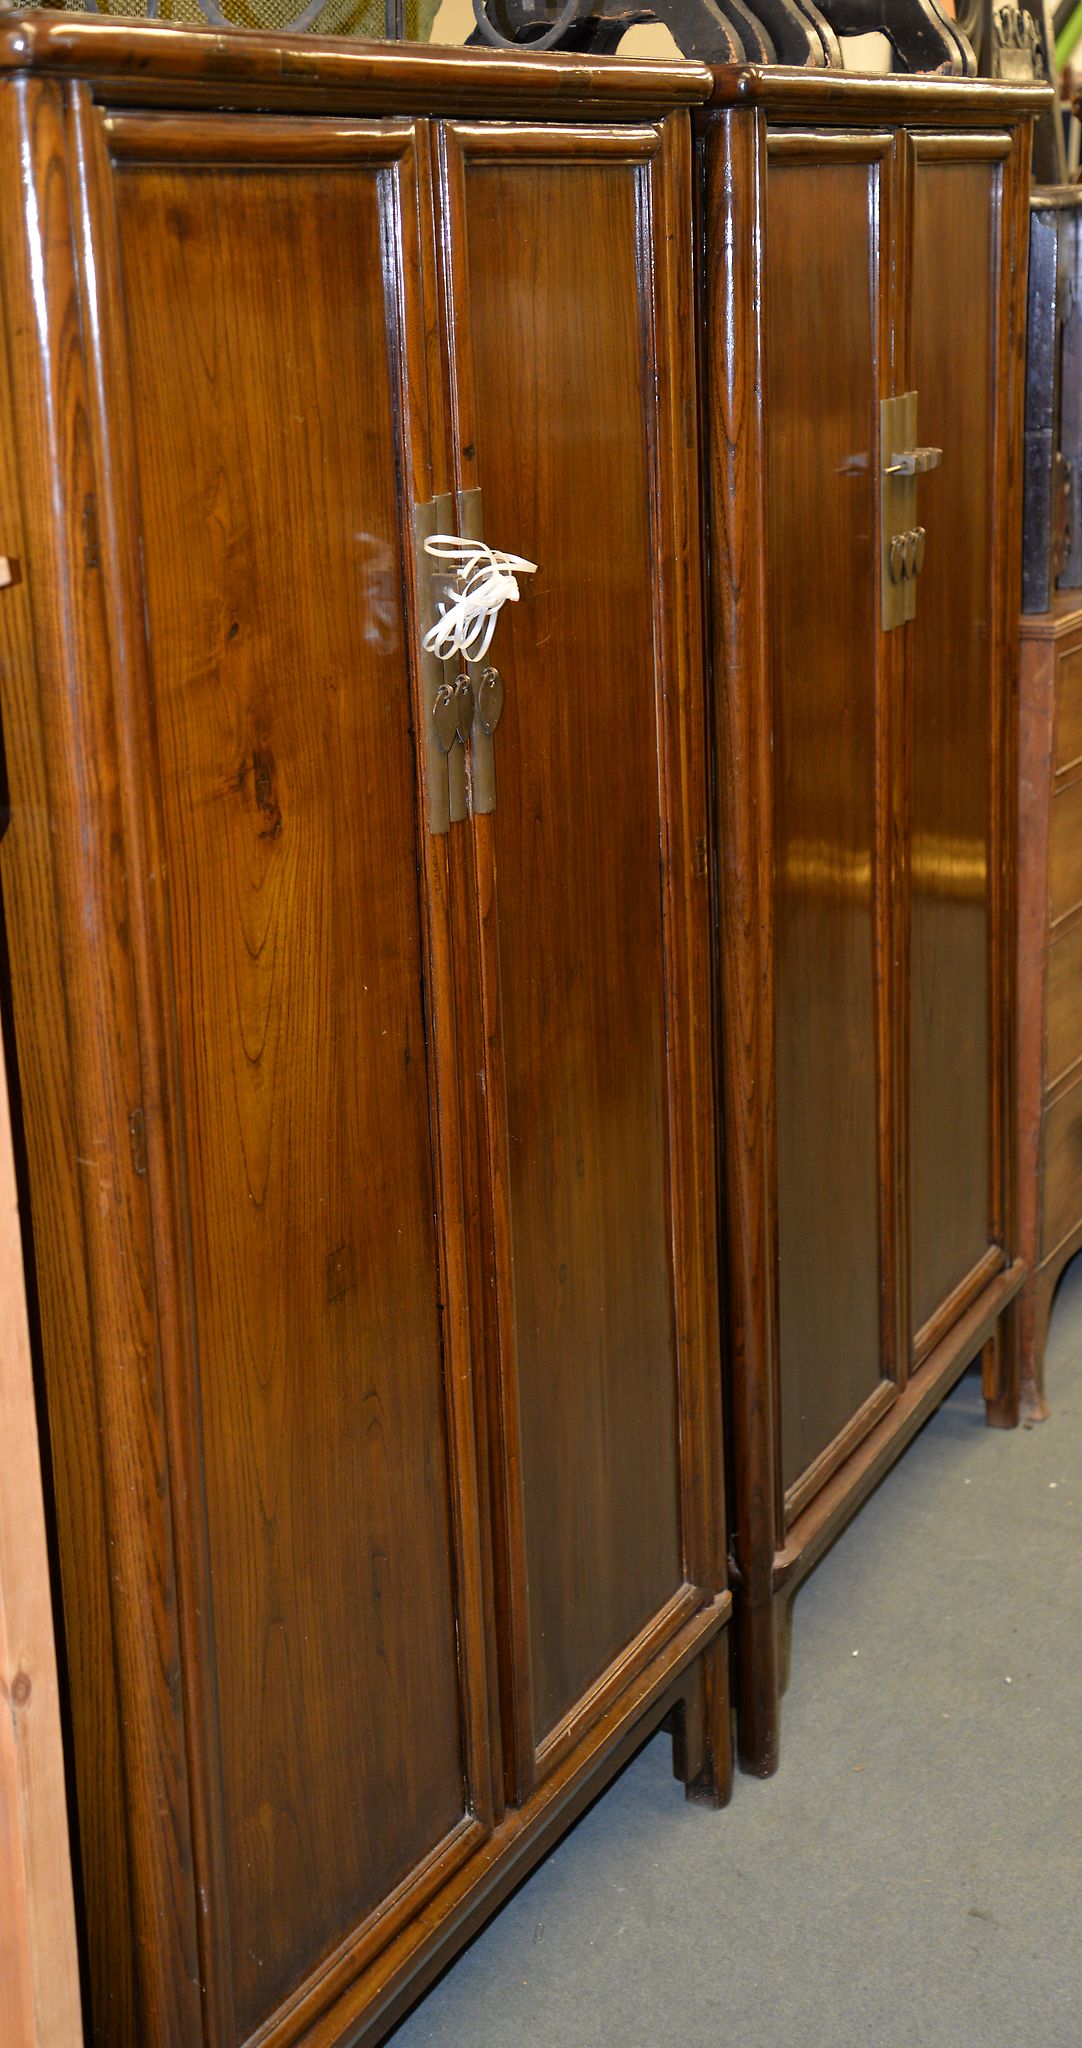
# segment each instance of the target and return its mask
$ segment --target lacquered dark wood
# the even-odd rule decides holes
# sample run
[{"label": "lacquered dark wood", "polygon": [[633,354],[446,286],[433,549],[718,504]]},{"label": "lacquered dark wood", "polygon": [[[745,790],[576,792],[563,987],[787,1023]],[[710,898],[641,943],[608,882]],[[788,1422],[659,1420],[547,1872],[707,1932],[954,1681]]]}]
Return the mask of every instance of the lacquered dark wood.
[{"label": "lacquered dark wood", "polygon": [[[685,68],[636,67],[555,73],[547,89],[528,59],[366,70],[347,46],[300,54],[151,29],[116,40],[103,22],[72,44],[30,34],[29,68],[86,58],[97,78],[0,82],[0,145],[19,204],[0,227],[8,391],[0,385],[24,515],[0,544],[17,568],[0,628],[12,822],[0,853],[27,1133],[63,1571],[94,2038],[106,2048],[211,2048],[372,2041],[663,1713],[690,1797],[720,1803],[731,1775],[710,1059],[709,868],[699,609],[689,131],[643,119],[690,90]],[[568,677],[595,680],[596,726],[567,744],[588,690],[552,692],[553,737],[535,759],[507,715],[506,811],[429,833],[411,507],[465,481],[482,437],[462,431],[467,377],[496,397],[515,302],[523,389],[555,423],[536,456],[540,535]],[[516,1287],[561,1290],[544,1190],[515,1211],[488,1111],[506,1072],[516,1080],[520,1137],[560,1126],[581,1076],[591,1110],[555,1202],[596,1333],[556,1318],[530,1432],[521,1430],[502,1342]],[[571,1643],[571,1696],[535,1725],[528,1686],[534,1590],[505,1519],[530,1445],[573,1528],[542,1624]],[[432,173],[455,154],[502,179],[535,241],[501,218],[497,259],[476,267],[470,204]],[[549,918],[560,987],[547,1071],[514,1073],[535,1031],[530,931]],[[426,90],[434,103],[577,117],[436,135],[407,114]],[[485,450],[485,488],[518,516],[521,450],[504,427]],[[511,667],[548,680],[544,619],[523,594]],[[561,359],[586,418],[610,381],[595,448],[562,428]],[[600,1362],[614,1480],[577,1397]],[[521,825],[547,818],[552,857],[529,876]],[[582,212],[614,234],[603,264],[583,257]],[[591,1258],[582,1261],[580,1156],[590,1167]],[[605,476],[612,533],[580,508]],[[645,744],[634,748],[625,716],[637,689]],[[585,1520],[562,1465],[596,1493]]]},{"label": "lacquered dark wood", "polygon": [[567,117],[656,115],[670,108],[701,103],[710,93],[713,73],[703,64],[685,60],[661,63],[545,52],[530,55],[358,41],[301,34],[285,36],[241,29],[73,18],[30,13],[8,15],[0,29],[0,71],[47,71],[57,76],[85,78],[111,103],[237,105],[307,108],[327,113],[353,105],[368,113]]},{"label": "lacquered dark wood", "polygon": [[773,992],[772,787],[764,507],[759,481],[765,470],[759,326],[762,271],[760,219],[765,139],[761,121],[729,112],[708,124],[701,139],[704,165],[703,400],[709,547],[711,702],[715,795],[715,863],[719,927],[718,1079],[723,1139],[720,1180],[724,1195],[726,1385],[732,1461],[732,1541],[738,1595],[735,1613],[738,1744],[742,1764],[767,1776],[777,1765],[779,1678],[772,1561],[782,1533],[777,1431],[777,1320],[773,1186],[776,1172],[770,1075],[773,1064]]},{"label": "lacquered dark wood", "polygon": [[1049,107],[1049,89],[1042,85],[1015,85],[989,79],[921,76],[897,72],[876,76],[825,68],[812,71],[784,65],[713,68],[710,105],[715,108],[744,104],[762,108],[771,120],[852,125],[887,121],[900,125],[952,125],[1034,116]]},{"label": "lacquered dark wood", "polygon": [[[919,514],[929,536],[910,648],[911,754],[911,860],[909,1164],[911,1321],[918,1356],[928,1343],[921,1335],[941,1304],[980,1263],[997,1233],[1002,1204],[995,1182],[993,1085],[1000,1025],[991,957],[996,902],[991,875],[1002,847],[992,840],[994,787],[999,768],[1001,704],[994,612],[998,557],[992,524],[996,501],[994,412],[1001,347],[997,327],[1001,163],[1009,138],[967,138],[940,137],[916,144],[913,197],[913,263],[908,387],[917,389],[919,437],[944,449],[943,465],[920,483]],[[954,271],[959,296],[967,306],[968,346],[959,353],[953,295],[941,291],[942,250],[957,247]]]},{"label": "lacquered dark wood", "polygon": [[[784,155],[768,154],[764,220],[764,310],[767,545],[771,579],[769,625],[774,779],[775,1025],[781,1477],[788,1492],[864,1405],[882,1378],[879,1117],[876,1014],[877,754],[876,656],[877,490],[873,433],[890,347],[883,330],[883,283],[891,261],[889,209],[881,202],[892,137],[874,135],[783,143]],[[846,602],[839,603],[838,564],[844,563]]]},{"label": "lacquered dark wood", "polygon": [[[1034,101],[977,82],[813,77],[777,72],[717,74],[714,115],[700,121],[706,175],[704,380],[708,442],[720,953],[719,1056],[725,1135],[726,1334],[732,1454],[739,1756],[761,1774],[775,1768],[787,1605],[796,1586],[967,1364],[987,1353],[989,1420],[1007,1420],[1017,1393],[1016,1303],[1026,1270],[1017,1252],[1013,1137],[1007,1122],[1013,1069],[1014,737],[1015,630],[1004,595],[1017,588],[1028,122]],[[977,579],[982,610],[971,629],[983,663],[979,688],[944,676],[942,593],[934,593],[915,685],[914,627],[880,631],[879,490],[879,400],[916,383],[911,335],[925,322],[921,379],[939,373],[928,336],[951,361],[942,388],[966,372],[971,315],[935,275],[910,168],[974,184],[951,233],[976,236],[987,375],[980,401],[988,546]],[[949,868],[935,804],[949,809],[955,753],[937,756],[939,684],[973,726],[974,764],[957,771],[980,812],[984,922],[975,991],[950,973],[911,1082],[909,891],[930,860],[913,816]],[[943,1151],[956,1130],[928,1046],[957,1059],[974,994],[988,1048],[974,1090],[980,1142],[948,1163],[981,1227],[960,1266],[929,1274],[927,1248],[943,1196],[928,1184],[934,1107]],[[939,403],[928,426],[921,392],[919,439],[941,443],[970,490],[966,437]],[[927,1304],[912,1378],[911,1217],[922,1233],[915,1270]],[[948,524],[945,560],[954,563],[961,501]],[[920,762],[914,764],[911,690],[918,692]],[[921,479],[921,519],[941,474]],[[916,1185],[911,1185],[911,1126],[918,1123]],[[839,520],[847,490],[862,509]],[[878,247],[869,200],[878,183]],[[928,560],[916,595],[919,628]]]},{"label": "lacquered dark wood", "polygon": [[[249,2034],[466,1816],[461,1719],[431,1139],[409,688],[399,566],[406,542],[396,487],[402,396],[386,343],[396,295],[416,273],[416,203],[408,131],[358,136],[356,169],[228,172],[192,117],[194,169],[124,169],[115,192],[140,491],[149,652],[178,988],[178,1081],[184,1124],[206,1532],[213,1607],[223,1863],[237,2029]],[[405,237],[401,275],[371,291],[392,232],[394,191]],[[281,242],[306,249],[304,276],[287,296],[276,253]],[[157,345],[163,326],[191,340],[185,370]],[[349,331],[352,376],[328,375],[343,328]]]},{"label": "lacquered dark wood", "polygon": [[[474,821],[487,1056],[484,1109],[497,1203],[492,1218],[501,1397],[497,1429],[506,1448],[504,1517],[519,1792],[573,1740],[579,1721],[697,1606],[719,1570],[716,1496],[688,1493],[695,1433],[713,1470],[712,1205],[705,1029],[708,983],[704,936],[706,814],[687,523],[674,533],[674,513],[689,504],[690,172],[683,130],[449,129],[442,162],[460,480],[482,491],[485,536],[539,563],[493,643],[508,695],[496,741],[497,811]],[[600,816],[607,818],[603,860],[593,854]]]}]

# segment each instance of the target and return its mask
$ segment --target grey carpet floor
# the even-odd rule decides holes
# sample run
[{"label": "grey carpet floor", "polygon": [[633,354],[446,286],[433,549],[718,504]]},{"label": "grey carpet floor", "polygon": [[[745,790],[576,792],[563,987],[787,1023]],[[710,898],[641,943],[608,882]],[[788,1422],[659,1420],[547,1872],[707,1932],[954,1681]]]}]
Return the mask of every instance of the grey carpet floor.
[{"label": "grey carpet floor", "polygon": [[671,1774],[671,1744],[656,1736],[392,2035],[393,2048],[711,2048],[724,2042],[769,2048],[1082,2048],[1082,1258],[1067,1273],[1054,1312],[1046,1369],[1052,1420],[1029,1432],[985,1430],[978,1377],[968,1374],[797,1596],[780,1773],[765,1785],[738,1775],[732,1805],[720,1815],[687,1806]]}]

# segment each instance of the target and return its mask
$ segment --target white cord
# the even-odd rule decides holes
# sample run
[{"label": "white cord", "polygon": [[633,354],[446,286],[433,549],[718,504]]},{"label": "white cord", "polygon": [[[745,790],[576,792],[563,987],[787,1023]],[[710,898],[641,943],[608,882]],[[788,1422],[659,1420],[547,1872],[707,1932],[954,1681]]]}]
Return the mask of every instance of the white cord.
[{"label": "white cord", "polygon": [[505,602],[517,602],[520,594],[516,574],[535,573],[537,565],[517,556],[490,548],[483,542],[465,541],[455,536],[436,534],[425,539],[425,552],[455,568],[461,591],[450,603],[440,605],[440,618],[423,638],[424,649],[444,660],[459,655],[471,662],[482,661],[490,646],[499,612]]}]

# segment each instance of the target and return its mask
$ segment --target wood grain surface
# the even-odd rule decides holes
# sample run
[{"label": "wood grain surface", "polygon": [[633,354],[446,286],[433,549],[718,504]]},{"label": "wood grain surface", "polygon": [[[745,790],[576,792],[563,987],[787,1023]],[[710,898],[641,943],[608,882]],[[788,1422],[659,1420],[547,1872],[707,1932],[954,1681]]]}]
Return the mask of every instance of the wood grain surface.
[{"label": "wood grain surface", "polygon": [[791,1489],[873,1393],[881,1377],[879,1139],[875,964],[877,737],[877,488],[874,433],[882,367],[890,343],[881,326],[881,280],[892,253],[880,195],[891,138],[809,138],[803,154],[770,159],[766,181],[764,294],[767,538],[772,575],[769,618],[774,754],[779,1346],[783,1484]]},{"label": "wood grain surface", "polygon": [[[544,91],[529,66],[337,67],[334,49],[267,86],[266,50],[158,35],[42,43],[32,27],[24,56],[65,70],[81,47],[132,85],[3,78],[0,148],[20,204],[0,226],[14,516],[2,540],[18,572],[0,620],[12,825],[1,851],[63,1565],[93,2035],[106,2048],[265,2048],[371,2040],[662,1712],[689,1796],[719,1804],[731,1777],[710,1036],[708,816],[701,673],[690,131],[642,118],[692,89],[687,78],[560,69]],[[497,813],[429,833],[412,506],[474,479],[484,435],[463,428],[466,386],[489,405],[483,466],[504,528],[531,508],[547,592],[516,615]],[[434,132],[424,120],[363,118],[428,81],[454,105],[586,110],[594,122]],[[516,1321],[534,1377],[521,1409],[507,1334]]]},{"label": "wood grain surface", "polygon": [[[711,1154],[700,1164],[709,1115],[705,1036],[688,1030],[689,992],[709,1001],[702,918],[705,779],[694,658],[694,537],[686,523],[691,362],[671,269],[689,314],[687,136],[654,131],[454,128],[442,154],[458,474],[482,491],[486,537],[540,565],[501,620],[493,650],[508,689],[496,743],[497,811],[474,821],[487,1065],[484,1108],[496,1201],[492,1224],[504,1444],[512,1442],[506,1510],[509,1623],[516,1649],[518,1785],[572,1740],[580,1707],[635,1646],[659,1641],[703,1595],[684,1588],[692,1572],[710,1584],[701,1526],[715,1527],[716,1497],[688,1498],[695,1430],[712,1469],[708,1358],[714,1356]],[[680,262],[669,257],[670,238],[683,235]]]},{"label": "wood grain surface", "polygon": [[[390,235],[388,172],[403,138],[374,134],[353,171],[125,171],[117,195],[139,464],[150,655],[172,917],[215,1654],[225,1855],[238,2026],[247,2035],[465,1814],[441,1349],[409,685],[402,608],[396,393],[386,339],[394,308],[371,286]],[[190,338],[183,367],[158,346],[162,324]],[[280,248],[305,249],[305,268],[283,279]]]},{"label": "wood grain surface", "polygon": [[[997,672],[992,514],[995,502],[995,418],[1000,360],[998,219],[1002,196],[1002,138],[971,138],[942,138],[917,148],[914,182],[909,387],[918,390],[918,438],[944,449],[942,466],[920,482],[919,514],[928,534],[910,650],[911,748],[911,894],[909,1093],[910,1310],[914,1332],[924,1331],[940,1305],[983,1259],[992,1236],[994,1083],[999,1023],[993,976],[993,865],[1003,861],[1004,846],[991,838],[1004,680]],[[965,303],[969,343],[963,360],[956,346],[956,303]],[[943,251],[952,249],[952,292],[941,288]]]}]

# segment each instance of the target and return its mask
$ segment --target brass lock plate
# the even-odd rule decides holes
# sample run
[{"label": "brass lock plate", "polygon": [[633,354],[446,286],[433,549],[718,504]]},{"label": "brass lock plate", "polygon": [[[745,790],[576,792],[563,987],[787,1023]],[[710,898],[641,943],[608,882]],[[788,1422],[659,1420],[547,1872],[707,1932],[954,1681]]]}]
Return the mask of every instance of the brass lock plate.
[{"label": "brass lock plate", "polygon": [[916,443],[917,393],[909,392],[881,402],[879,455],[881,478],[880,529],[881,555],[881,607],[883,631],[890,631],[915,616],[916,600],[915,576],[908,572],[906,542],[916,529],[916,470],[906,471],[895,466],[899,452],[914,449]]}]

